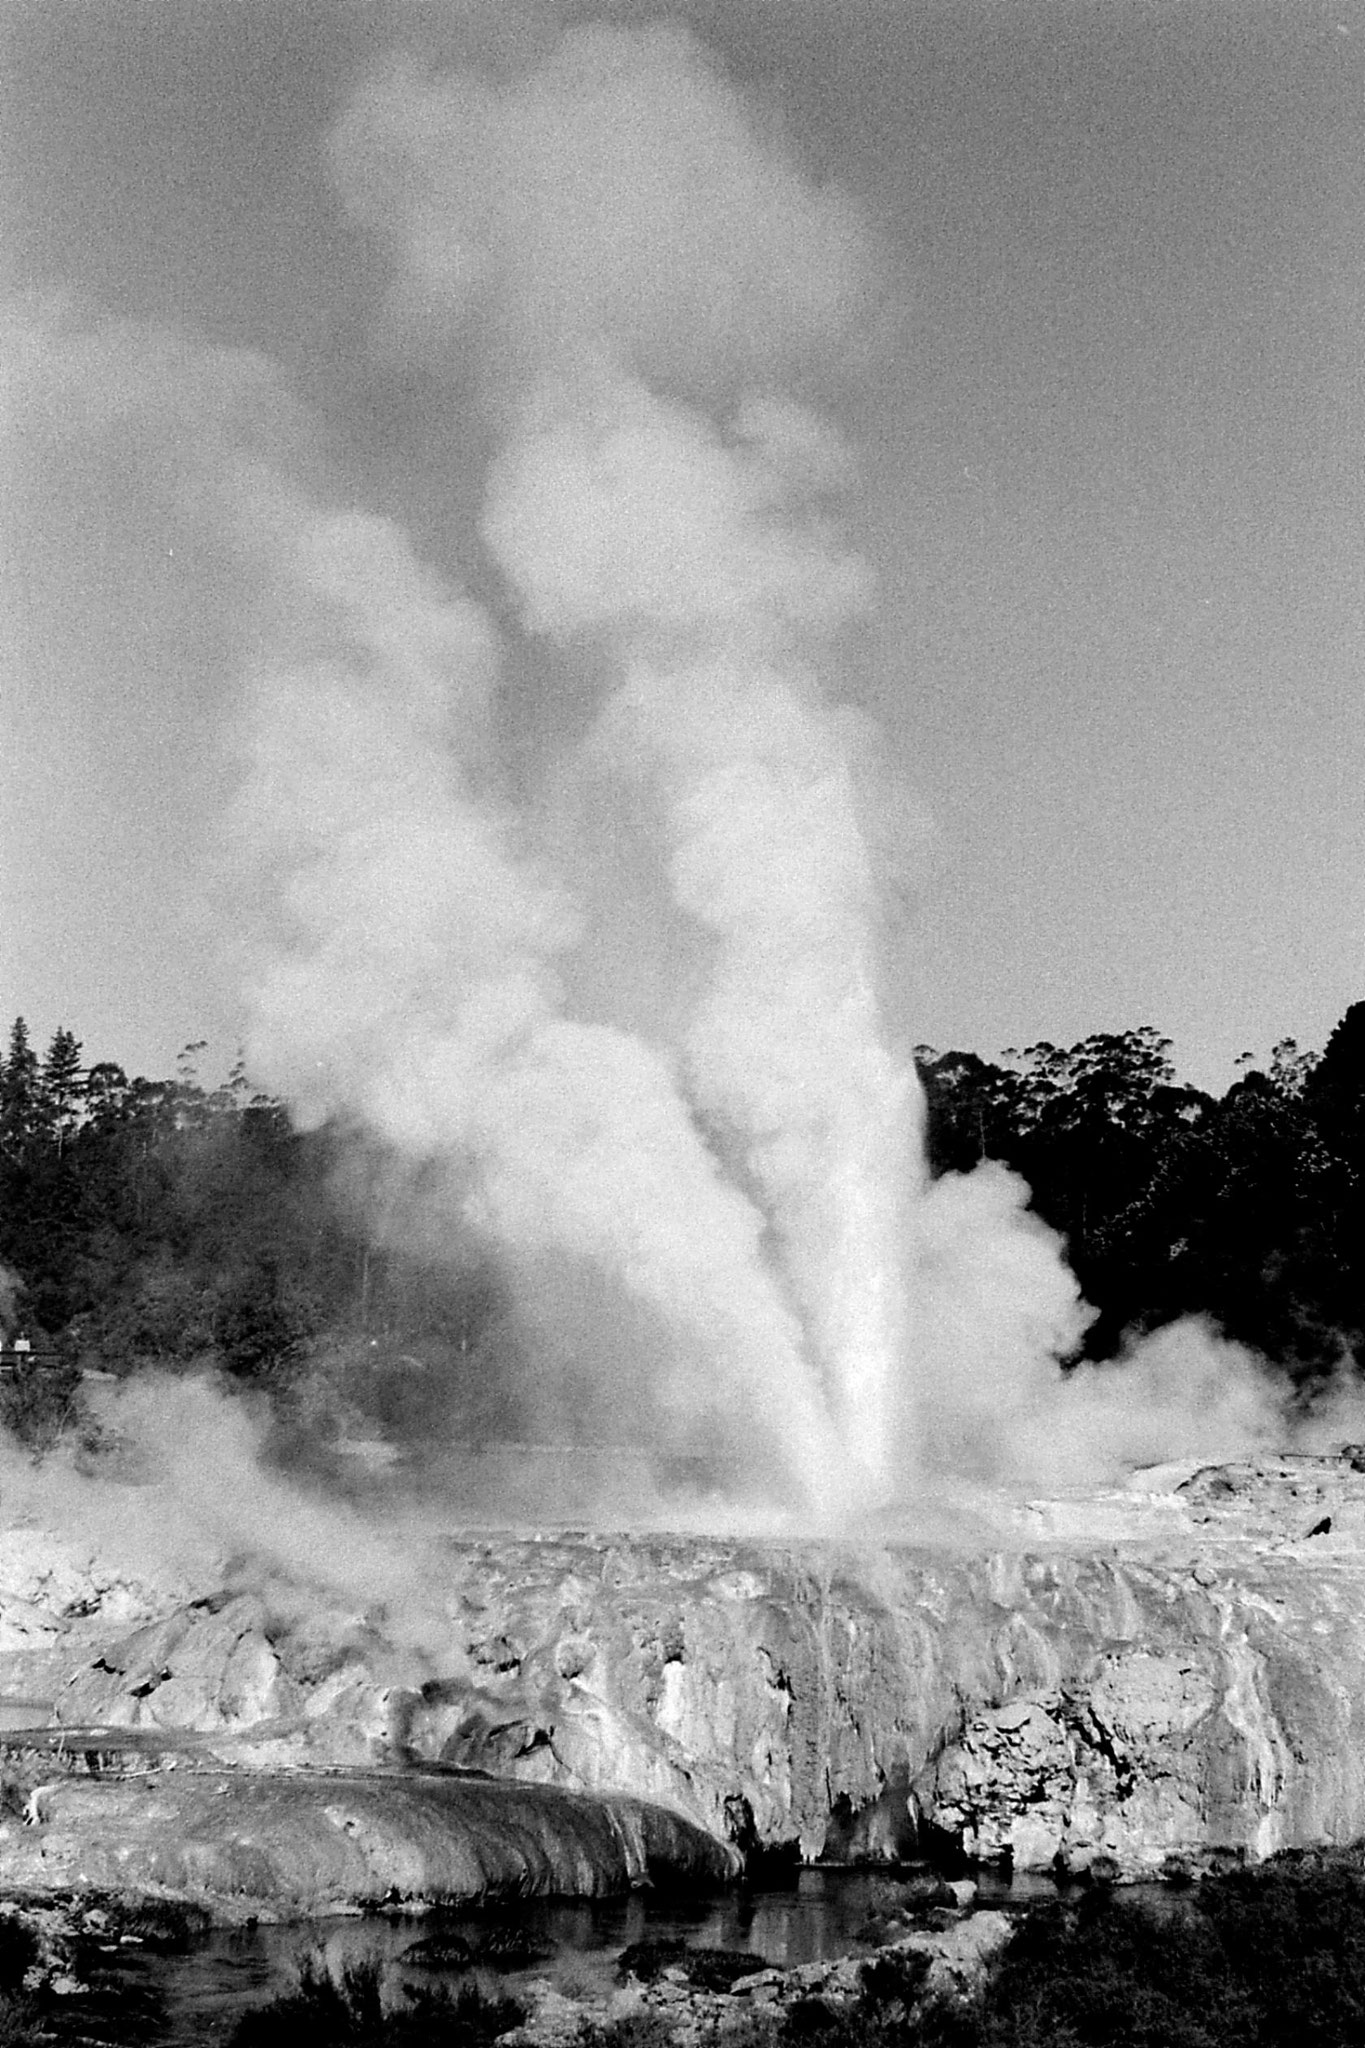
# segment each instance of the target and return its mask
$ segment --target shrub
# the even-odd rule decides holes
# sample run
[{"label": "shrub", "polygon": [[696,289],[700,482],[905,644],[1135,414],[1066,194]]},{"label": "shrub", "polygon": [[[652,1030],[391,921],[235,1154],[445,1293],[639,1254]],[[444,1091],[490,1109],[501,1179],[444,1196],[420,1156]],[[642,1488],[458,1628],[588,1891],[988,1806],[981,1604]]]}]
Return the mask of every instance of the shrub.
[{"label": "shrub", "polygon": [[211,1916],[205,1907],[193,1901],[143,1894],[110,1896],[101,1902],[107,1926],[107,1938],[131,1941],[158,1955],[175,1955],[187,1953],[207,1938],[212,1926]]},{"label": "shrub", "polygon": [[44,2048],[52,2039],[50,2032],[44,2027],[39,2009],[34,2001],[26,1996],[0,1992],[0,2048]]},{"label": "shrub", "polygon": [[83,1420],[80,1373],[68,1357],[18,1368],[0,1379],[0,1425],[29,1450],[41,1454],[51,1450],[67,1431],[79,1427]]},{"label": "shrub", "polygon": [[679,1970],[688,1984],[704,1991],[725,1992],[739,1979],[771,1967],[764,1957],[750,1951],[690,1945],[679,1937],[657,1937],[630,1945],[618,1958],[617,1974],[647,1983],[655,1981],[667,1968]]},{"label": "shrub", "polygon": [[860,1996],[863,2009],[889,2014],[898,2010],[910,2012],[920,2002],[929,1968],[929,1956],[916,1951],[902,1952],[877,1956],[864,1965],[861,1976]]},{"label": "shrub", "polygon": [[515,1998],[485,1996],[474,1983],[468,1983],[452,1994],[443,1988],[428,1989],[405,1986],[407,2009],[389,2019],[389,2032],[383,2036],[387,2048],[466,2048],[482,2048],[521,2023],[527,2011]]},{"label": "shrub", "polygon": [[524,2019],[524,2008],[513,1999],[485,1998],[474,1984],[466,1984],[457,1992],[403,1986],[403,2006],[386,2008],[383,1996],[383,1962],[377,1956],[349,1961],[335,1977],[319,1951],[300,1958],[297,1988],[241,2017],[231,2037],[231,2048],[310,2048],[483,2048]]},{"label": "shrub", "polygon": [[699,1946],[688,1948],[682,1960],[687,1982],[698,1989],[714,1992],[727,1992],[737,1980],[770,1967],[765,1958],[749,1951]]},{"label": "shrub", "polygon": [[528,1928],[514,1921],[495,1921],[483,1927],[475,1942],[475,1961],[488,1968],[508,1971],[526,1968],[550,1958],[556,1953],[556,1945],[550,1940],[537,1936]]},{"label": "shrub", "polygon": [[629,1945],[618,1958],[617,1970],[620,1977],[633,1977],[644,1983],[654,1982],[666,1967],[682,1964],[687,1952],[685,1941],[680,1937],[665,1936],[648,1938]]},{"label": "shrub", "polygon": [[[857,1997],[844,2002],[814,1997],[726,2022],[725,2048],[1248,2048],[1334,2048],[1365,2039],[1365,1878],[1349,1863],[1306,1868],[1288,1859],[1256,1869],[1231,1871],[1156,1905],[1104,1889],[1022,1915],[1010,1945],[979,1993],[967,1999],[925,1997],[926,1959],[914,1953],[877,1956],[864,1965]],[[299,1989],[241,2021],[232,2048],[293,2048],[300,2039],[323,2048],[484,2048],[524,2016],[513,2000],[484,2000],[470,1984],[457,1995],[407,1991],[405,2007],[384,2011],[378,1963],[350,1965],[338,1984],[315,1957],[301,1968]],[[586,2029],[580,2048],[667,2048],[679,2014],[644,2011]],[[677,1941],[659,1940],[628,1950],[621,1960],[639,1978],[707,1957]],[[759,1958],[744,1956],[746,1970],[762,1967]]]},{"label": "shrub", "polygon": [[[587,2028],[579,2037],[578,2048],[676,2048],[674,2033],[677,2023],[676,2018],[657,2011],[646,2010]],[[725,2043],[728,2048],[768,2048],[773,2036],[741,2028],[726,2030]]]},{"label": "shrub", "polygon": [[25,1974],[38,1959],[39,1947],[36,1932],[25,1920],[11,1913],[5,1913],[0,1919],[0,1992],[17,1991],[22,1984]]},{"label": "shrub", "polygon": [[1181,1902],[1162,1909],[1097,1892],[1075,1907],[1052,1907],[1027,1917],[975,2007],[976,2040],[993,2048],[1237,2048],[1339,2048],[1344,2041],[1365,2038],[1365,1888],[1350,1869],[1303,1872],[1275,1863],[1207,1879]]}]

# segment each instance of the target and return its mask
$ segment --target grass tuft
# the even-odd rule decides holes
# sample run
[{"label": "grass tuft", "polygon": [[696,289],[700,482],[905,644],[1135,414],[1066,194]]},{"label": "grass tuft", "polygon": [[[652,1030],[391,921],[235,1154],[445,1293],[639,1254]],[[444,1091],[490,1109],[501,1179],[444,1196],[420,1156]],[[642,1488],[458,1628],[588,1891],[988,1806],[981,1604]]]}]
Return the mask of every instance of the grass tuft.
[{"label": "grass tuft", "polygon": [[403,1987],[401,2006],[386,2006],[383,1994],[384,1965],[377,1956],[348,1961],[337,1976],[331,1972],[323,1955],[315,1951],[299,1959],[297,1988],[241,2017],[231,2037],[230,2048],[353,2048],[483,2048],[522,2021],[525,2009],[513,1999],[485,1997],[474,1984],[465,1984],[453,1993],[445,1988]]}]

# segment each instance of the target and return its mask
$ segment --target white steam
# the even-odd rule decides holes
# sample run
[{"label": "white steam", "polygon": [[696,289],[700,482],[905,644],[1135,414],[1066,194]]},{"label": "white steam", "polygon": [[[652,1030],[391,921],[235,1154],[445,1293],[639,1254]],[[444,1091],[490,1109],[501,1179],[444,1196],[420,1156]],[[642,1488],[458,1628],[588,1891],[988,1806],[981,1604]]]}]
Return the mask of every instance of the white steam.
[{"label": "white steam", "polygon": [[[380,238],[391,273],[375,339],[449,409],[436,443],[477,452],[478,521],[459,473],[429,563],[393,521],[325,502],[312,428],[276,364],[58,302],[26,302],[0,323],[7,417],[42,441],[133,437],[231,588],[225,620],[257,598],[239,829],[251,910],[249,1063],[307,1125],[333,1120],[383,1142],[386,1189],[408,1182],[428,1206],[422,1239],[482,1237],[500,1256],[544,1352],[506,1365],[527,1429],[658,1454],[661,1475],[706,1467],[726,1493],[841,1527],[861,1508],[913,1506],[926,1478],[1075,1485],[1169,1456],[1223,1457],[1285,1439],[1279,1397],[1253,1360],[1195,1324],[1164,1332],[1118,1365],[1061,1374],[1088,1321],[1058,1244],[1002,1168],[926,1183],[917,1078],[890,1022],[881,964],[897,794],[878,734],[842,698],[840,675],[876,589],[850,532],[858,472],[838,418],[848,378],[875,375],[878,332],[895,311],[876,240],[843,194],[806,176],[782,132],[723,78],[685,29],[573,28],[495,77],[392,59],[354,96],[329,138],[330,169],[345,206]],[[162,1553],[261,1547],[303,1581],[354,1584],[386,1606],[401,1601],[405,1547],[306,1507],[259,1473],[253,1432],[189,1391],[123,1414],[163,1479],[148,1537]],[[75,1519],[99,1514],[97,1495],[69,1473]],[[206,1489],[196,1441],[233,1477]],[[1346,1407],[1320,1428],[1365,1435]],[[235,1503],[218,1527],[203,1512],[211,1494]]]},{"label": "white steam", "polygon": [[609,387],[598,374],[580,394],[562,380],[535,394],[528,421],[495,466],[483,532],[534,626],[564,638],[587,632],[605,639],[617,678],[589,742],[597,759],[650,785],[657,801],[661,847],[674,902],[713,941],[709,976],[680,1035],[690,1098],[722,1155],[739,1159],[773,1224],[783,1272],[822,1374],[829,1422],[865,1484],[885,1493],[905,1348],[901,1269],[917,1091],[911,1071],[887,1051],[877,988],[877,888],[844,736],[793,641],[832,624],[865,596],[866,574],[828,532],[782,518],[792,439],[806,451],[830,439],[820,424],[774,406],[729,446],[701,420],[624,379]]},{"label": "white steam", "polygon": [[[689,1415],[724,1410],[767,1435],[787,1485],[824,1504],[839,1481],[838,1444],[827,1428],[795,1319],[759,1255],[763,1217],[720,1173],[681,1099],[670,1054],[625,1031],[564,1016],[556,961],[579,930],[573,906],[517,844],[517,827],[484,771],[491,645],[481,617],[421,575],[394,529],[379,520],[309,518],[301,507],[299,537],[286,562],[297,590],[294,658],[263,665],[255,681],[253,768],[241,822],[278,881],[279,937],[258,962],[250,1052],[256,1070],[313,1121],[339,1111],[360,1119],[413,1162],[442,1158],[462,1177],[465,1213],[508,1253],[534,1260],[553,1255],[605,1267],[658,1317],[658,1371],[680,1372],[667,1335],[682,1335],[690,1387],[658,1387],[660,1401]],[[785,1393],[780,1412],[764,1413],[775,1374]]]},{"label": "white steam", "polygon": [[[236,1581],[265,1589],[279,1614],[294,1617],[322,1597],[357,1623],[380,1627],[388,1642],[431,1659],[448,1650],[450,1634],[443,1572],[420,1525],[360,1512],[292,1486],[263,1456],[267,1420],[205,1379],[147,1375],[123,1386],[86,1387],[86,1397],[99,1428],[103,1450],[93,1458],[67,1442],[38,1464],[0,1436],[0,1489],[7,1531],[27,1526],[64,1545],[78,1569],[93,1565],[102,1584],[121,1582],[150,1609],[199,1596]],[[50,1606],[54,1592],[50,1585],[34,1596]],[[11,1570],[17,1552],[8,1537]]]},{"label": "white steam", "polygon": [[[698,972],[666,1030],[635,1029],[628,984],[574,1007],[572,956],[604,910],[551,880],[490,765],[489,632],[466,604],[429,584],[390,527],[299,511],[301,533],[280,586],[276,647],[258,677],[248,830],[273,853],[285,918],[256,975],[253,1066],[310,1116],[357,1116],[410,1158],[449,1160],[463,1211],[522,1270],[593,1265],[656,1318],[643,1406],[676,1450],[712,1445],[723,1427],[753,1446],[775,1489],[819,1513],[890,1485],[906,1352],[903,1262],[919,1096],[911,1067],[888,1048],[877,982],[878,887],[861,813],[851,725],[832,708],[819,674],[835,633],[868,599],[870,579],[833,515],[851,466],[834,427],[783,385],[846,345],[873,300],[870,243],[841,197],[809,183],[682,31],[571,31],[543,63],[511,85],[393,65],[357,99],[332,138],[336,180],[355,212],[382,230],[394,258],[388,345],[481,350],[483,397],[500,425],[481,529],[529,633],[592,648],[600,686],[567,750],[656,828],[644,847]],[[545,740],[535,704],[520,709],[532,756]]]},{"label": "white steam", "polygon": [[270,544],[273,588],[252,697],[251,771],[240,817],[261,877],[267,928],[253,974],[252,1068],[309,1119],[359,1122],[439,1188],[454,1230],[481,1232],[554,1323],[555,1300],[630,1304],[634,1354],[623,1367],[602,1309],[597,1376],[623,1426],[666,1453],[738,1452],[751,1489],[818,1519],[912,1497],[925,1468],[999,1480],[1104,1471],[1176,1443],[1217,1455],[1263,1440],[1266,1392],[1242,1358],[1188,1331],[1105,1373],[1058,1374],[1088,1320],[1054,1237],[1026,1212],[1026,1190],[998,1168],[926,1186],[918,1081],[888,1024],[881,970],[882,881],[867,730],[838,699],[837,662],[875,591],[845,524],[857,474],[830,408],[851,367],[866,368],[884,305],[876,243],[843,195],[806,177],[784,138],[721,77],[686,30],[575,27],[515,73],[435,72],[398,57],[353,98],[330,139],[331,172],[346,205],[382,239],[392,276],[376,339],[494,427],[478,533],[514,615],[502,644],[486,612],[424,568],[392,523],[326,509],[286,487],[246,498]]}]

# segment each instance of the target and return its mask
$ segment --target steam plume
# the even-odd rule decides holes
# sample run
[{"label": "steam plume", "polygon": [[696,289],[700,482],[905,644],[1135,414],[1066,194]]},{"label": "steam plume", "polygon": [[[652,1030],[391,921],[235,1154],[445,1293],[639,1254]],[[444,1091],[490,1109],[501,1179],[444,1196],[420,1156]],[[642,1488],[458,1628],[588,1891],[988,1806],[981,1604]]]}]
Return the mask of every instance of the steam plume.
[{"label": "steam plume", "polygon": [[[803,176],[783,138],[727,84],[684,30],[584,28],[495,76],[390,61],[354,99],[332,133],[329,159],[344,202],[382,238],[393,273],[375,339],[388,357],[417,358],[481,455],[479,530],[462,530],[457,487],[435,570],[394,523],[325,502],[307,420],[277,365],[168,331],[35,304],[0,328],[19,423],[92,441],[115,421],[150,437],[156,475],[179,468],[189,516],[238,540],[232,576],[259,596],[241,831],[253,868],[259,931],[250,970],[252,1070],[309,1124],[334,1119],[378,1134],[454,1242],[477,1231],[499,1251],[542,1333],[572,1324],[588,1347],[592,1401],[581,1430],[703,1460],[724,1480],[819,1518],[914,1491],[924,1470],[1038,1484],[1104,1478],[1134,1459],[1226,1455],[1284,1438],[1284,1417],[1256,1363],[1197,1326],[1165,1334],[1119,1369],[1059,1375],[1087,1320],[1056,1238],[1028,1214],[1024,1187],[998,1167],[924,1184],[918,1087],[885,1022],[876,736],[839,699],[838,666],[875,591],[846,527],[858,479],[836,419],[842,381],[876,352],[880,254],[846,199]],[[404,1570],[395,1550],[363,1581],[387,1601]],[[520,1381],[529,1424],[565,1404]]]},{"label": "steam plume", "polygon": [[[685,29],[576,27],[498,76],[392,59],[356,94],[330,136],[330,168],[346,206],[380,238],[392,272],[375,339],[387,357],[412,358],[492,434],[478,533],[513,613],[502,645],[487,612],[419,564],[399,530],[280,490],[271,502],[275,595],[255,689],[253,764],[243,815],[282,913],[256,962],[252,1064],[307,1117],[357,1119],[411,1163],[439,1163],[453,1230],[477,1228],[542,1295],[634,1303],[630,1361],[600,1332],[596,1373],[619,1414],[656,1446],[713,1456],[726,1433],[755,1448],[751,1480],[817,1517],[910,1494],[921,1461],[997,1479],[1043,1471],[1051,1426],[1073,1417],[1092,1461],[1144,1434],[1085,1377],[1063,1390],[1055,1362],[1077,1345],[1087,1319],[1055,1238],[1025,1212],[1026,1190],[997,1168],[925,1187],[915,1073],[890,1036],[879,978],[879,878],[860,729],[829,680],[873,593],[871,573],[844,531],[855,466],[832,416],[831,393],[872,352],[882,304],[877,245],[843,195],[804,176],[784,138],[726,82]],[[1205,1404],[1254,1441],[1263,1409],[1252,1398]],[[1157,1363],[1124,1383],[1137,1407],[1173,1377]]]},{"label": "steam plume", "polygon": [[313,524],[295,552],[294,583],[323,602],[312,647],[262,676],[252,810],[281,847],[294,930],[258,979],[254,1059],[263,1076],[320,1115],[346,1108],[416,1155],[464,1155],[467,1212],[510,1254],[578,1258],[606,1268],[658,1314],[656,1408],[763,1428],[789,1488],[818,1508],[858,1487],[885,1491],[906,1331],[901,1272],[918,1091],[882,1032],[876,969],[877,894],[848,733],[819,681],[830,638],[865,603],[871,580],[829,511],[850,468],[834,427],[781,383],[806,376],[849,338],[871,300],[872,250],[845,203],[803,179],[779,139],[761,135],[683,31],[569,32],[542,64],[508,84],[393,65],[356,100],[332,138],[337,179],[352,207],[386,235],[394,263],[387,345],[488,346],[481,383],[500,430],[481,530],[531,633],[596,650],[601,693],[570,745],[582,772],[635,786],[657,829],[652,858],[702,961],[691,1000],[651,1039],[614,1021],[630,990],[595,992],[605,1018],[571,1014],[563,965],[601,906],[576,902],[542,872],[489,774],[490,639],[467,605],[429,586],[392,530],[357,521]]},{"label": "steam plume", "polygon": [[[278,865],[287,924],[258,967],[251,1052],[258,1071],[313,1121],[339,1110],[361,1118],[413,1161],[442,1157],[461,1178],[464,1211],[508,1252],[604,1265],[658,1317],[659,1397],[699,1412],[724,1407],[767,1431],[789,1483],[821,1502],[838,1479],[837,1454],[791,1313],[759,1255],[763,1217],[719,1172],[679,1095],[670,1056],[628,1032],[564,1016],[557,960],[580,928],[573,906],[519,845],[516,825],[480,768],[490,675],[490,635],[479,614],[423,577],[394,529],[378,521],[305,515],[290,559],[299,645],[293,664],[266,664],[258,677],[254,764],[243,823]],[[781,1413],[762,1413],[774,1373],[785,1386]]]}]

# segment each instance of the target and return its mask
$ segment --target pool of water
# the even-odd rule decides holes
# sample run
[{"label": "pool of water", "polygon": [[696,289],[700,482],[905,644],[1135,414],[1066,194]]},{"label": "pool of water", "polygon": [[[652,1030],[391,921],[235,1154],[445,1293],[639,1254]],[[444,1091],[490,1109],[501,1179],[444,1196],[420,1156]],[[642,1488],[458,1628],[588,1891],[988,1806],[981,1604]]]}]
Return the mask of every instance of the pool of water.
[{"label": "pool of water", "polygon": [[[615,1966],[622,1949],[643,1939],[681,1936],[691,1944],[749,1950],[758,1959],[784,1967],[835,1957],[857,1947],[858,1931],[897,1878],[913,1874],[903,1870],[802,1869],[787,1884],[685,1895],[648,1891],[606,1900],[531,1900],[514,1907],[516,1924],[555,1953],[523,1970],[475,1973],[485,1989],[511,1995],[531,1976],[547,1977],[569,1995],[605,1995],[616,1985]],[[129,1949],[111,1963],[101,2012],[72,2013],[72,2038],[105,2041],[119,2048],[211,2048],[226,2040],[240,2011],[289,1987],[300,1955],[321,1948],[333,1969],[349,1958],[379,1956],[398,1982],[458,1982],[458,1975],[404,1961],[404,1951],[437,1932],[461,1934],[474,1945],[492,1918],[504,1923],[513,1915],[507,1907],[491,1912],[344,1917],[216,1932],[183,1956],[156,1956]],[[983,1903],[1016,1903],[1055,1893],[1049,1880],[982,1884]]]}]

